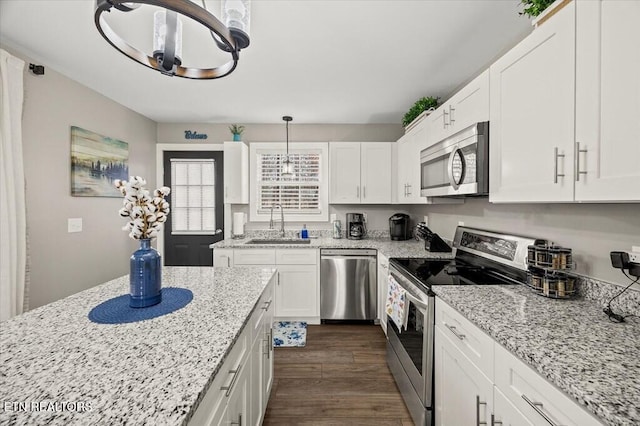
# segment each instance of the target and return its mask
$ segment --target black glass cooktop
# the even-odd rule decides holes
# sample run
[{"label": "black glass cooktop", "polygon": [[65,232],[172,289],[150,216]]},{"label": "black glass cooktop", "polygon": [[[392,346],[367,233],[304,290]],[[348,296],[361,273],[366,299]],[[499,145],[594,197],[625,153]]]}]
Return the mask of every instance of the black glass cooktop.
[{"label": "black glass cooktop", "polygon": [[472,285],[505,284],[515,284],[518,282],[506,276],[505,274],[485,266],[467,263],[460,259],[452,260],[438,260],[418,258],[391,258],[390,263],[400,272],[411,277],[427,287],[434,285]]}]

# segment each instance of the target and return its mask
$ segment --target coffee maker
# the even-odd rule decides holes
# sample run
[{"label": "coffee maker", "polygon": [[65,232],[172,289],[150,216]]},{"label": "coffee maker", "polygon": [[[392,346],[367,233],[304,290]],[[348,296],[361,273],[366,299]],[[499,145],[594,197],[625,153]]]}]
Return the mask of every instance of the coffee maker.
[{"label": "coffee maker", "polygon": [[409,215],[402,213],[396,213],[389,218],[389,225],[390,239],[393,241],[398,241],[407,240],[411,238],[410,218]]},{"label": "coffee maker", "polygon": [[366,227],[364,218],[364,214],[360,213],[346,213],[346,231],[348,239],[358,240],[363,239],[366,235]]}]

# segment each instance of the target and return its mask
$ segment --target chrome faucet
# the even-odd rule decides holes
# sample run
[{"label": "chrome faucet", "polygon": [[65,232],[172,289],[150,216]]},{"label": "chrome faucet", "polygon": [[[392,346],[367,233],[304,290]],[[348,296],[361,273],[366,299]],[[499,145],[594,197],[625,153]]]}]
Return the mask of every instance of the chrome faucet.
[{"label": "chrome faucet", "polygon": [[270,220],[269,229],[274,229],[273,214],[273,210],[276,206],[280,207],[281,215],[281,222],[280,220],[281,226],[280,233],[282,238],[284,238],[285,234],[284,221],[284,212],[281,204],[280,203],[276,203],[271,206],[270,211]]}]

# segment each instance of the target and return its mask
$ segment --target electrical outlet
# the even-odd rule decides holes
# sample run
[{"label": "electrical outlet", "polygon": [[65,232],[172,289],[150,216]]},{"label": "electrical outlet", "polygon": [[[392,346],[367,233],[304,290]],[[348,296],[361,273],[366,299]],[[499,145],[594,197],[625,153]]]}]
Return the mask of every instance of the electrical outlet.
[{"label": "electrical outlet", "polygon": [[331,222],[335,222],[337,219],[337,214],[331,214],[330,216],[330,220]]},{"label": "electrical outlet", "polygon": [[363,213],[363,217],[365,222],[367,222],[367,213]]},{"label": "electrical outlet", "polygon": [[423,221],[426,227],[427,226],[428,228],[428,216],[426,215],[423,217]]},{"label": "electrical outlet", "polygon": [[632,246],[632,250],[630,251],[635,252],[640,252],[640,246]]},{"label": "electrical outlet", "polygon": [[81,232],[83,227],[82,218],[68,218],[68,233],[74,233]]}]

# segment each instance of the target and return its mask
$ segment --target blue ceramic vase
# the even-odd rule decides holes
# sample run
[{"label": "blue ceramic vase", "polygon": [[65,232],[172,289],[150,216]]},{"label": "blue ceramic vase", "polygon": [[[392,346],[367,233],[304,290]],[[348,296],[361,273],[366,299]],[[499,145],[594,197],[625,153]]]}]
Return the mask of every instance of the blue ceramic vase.
[{"label": "blue ceramic vase", "polygon": [[234,133],[233,136],[233,141],[241,141],[241,134]]},{"label": "blue ceramic vase", "polygon": [[129,306],[136,308],[141,308],[151,306],[160,303],[161,299],[161,256],[156,250],[152,248],[150,239],[140,239],[140,248],[133,253],[130,259],[130,297]]}]

